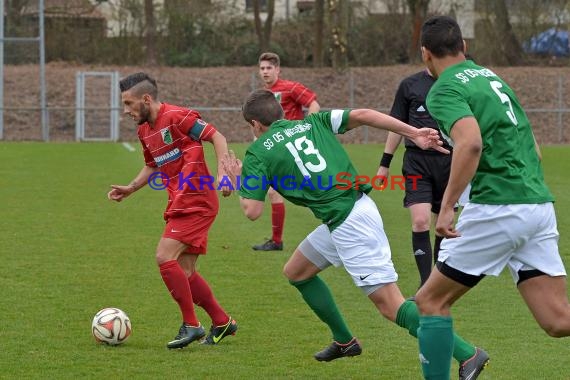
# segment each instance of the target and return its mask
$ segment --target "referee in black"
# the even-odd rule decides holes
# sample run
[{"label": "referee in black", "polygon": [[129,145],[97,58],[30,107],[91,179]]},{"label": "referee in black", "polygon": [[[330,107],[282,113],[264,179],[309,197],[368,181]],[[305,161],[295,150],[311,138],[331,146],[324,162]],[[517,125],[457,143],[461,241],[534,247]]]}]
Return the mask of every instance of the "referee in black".
[{"label": "referee in black", "polygon": [[[432,213],[435,221],[440,210],[442,198],[449,179],[451,160],[451,154],[447,155],[433,150],[422,150],[409,140],[405,138],[405,149],[402,168],[402,173],[405,177],[405,196],[403,202],[404,207],[410,210],[412,226],[412,249],[420,277],[420,287],[428,280],[432,266],[432,259],[436,263],[442,237],[436,235],[433,251],[431,246],[430,231],[432,223]],[[437,123],[433,120],[428,112],[426,104],[426,97],[435,80],[429,71],[426,69],[401,80],[389,115],[418,128],[428,127],[439,130]],[[377,175],[388,177],[391,160],[402,139],[401,135],[389,132]],[[443,147],[451,151],[452,149],[445,138],[441,138],[444,143]]]}]

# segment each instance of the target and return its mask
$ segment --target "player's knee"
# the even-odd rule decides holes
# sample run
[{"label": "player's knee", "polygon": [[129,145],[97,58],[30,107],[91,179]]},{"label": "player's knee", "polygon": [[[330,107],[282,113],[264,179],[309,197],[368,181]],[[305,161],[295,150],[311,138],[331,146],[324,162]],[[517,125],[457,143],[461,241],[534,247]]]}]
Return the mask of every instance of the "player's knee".
[{"label": "player's knee", "polygon": [[306,268],[299,268],[292,265],[288,265],[288,262],[283,268],[282,274],[291,282],[294,282],[303,281],[314,276],[314,274],[310,273],[309,273],[304,269]]},{"label": "player's knee", "polygon": [[540,324],[542,328],[550,337],[557,338],[566,337],[570,335],[570,322],[568,319],[560,318],[561,319],[556,319],[548,322],[544,322]]},{"label": "player's knee", "polygon": [[177,259],[175,258],[177,257],[173,257],[166,252],[161,250],[157,250],[155,257],[157,265],[159,266],[169,261]]},{"label": "player's knee", "polygon": [[421,217],[417,217],[412,220],[412,230],[415,231],[429,231],[430,229],[430,219],[428,218]]},{"label": "player's knee", "polygon": [[425,313],[428,304],[428,300],[420,293],[417,293],[414,298],[414,302],[416,303],[418,310],[420,314],[426,314],[426,311]]},{"label": "player's knee", "polygon": [[273,191],[272,193],[268,194],[268,197],[271,203],[283,203],[283,201],[281,197],[277,192]]},{"label": "player's knee", "polygon": [[296,274],[288,264],[285,264],[282,271],[283,275],[290,281],[296,281],[298,276]]},{"label": "player's knee", "polygon": [[157,253],[155,257],[156,263],[159,267],[160,266],[166,262],[168,261],[167,259]]},{"label": "player's knee", "polygon": [[543,329],[550,337],[559,338],[568,336],[568,331],[566,331],[560,328],[560,326],[554,325],[549,325],[547,326],[542,326]]},{"label": "player's knee", "polygon": [[429,293],[425,292],[424,293],[421,288],[415,296],[415,302],[419,311],[421,315],[445,315],[449,314],[450,305],[446,305],[439,300],[431,297]]}]

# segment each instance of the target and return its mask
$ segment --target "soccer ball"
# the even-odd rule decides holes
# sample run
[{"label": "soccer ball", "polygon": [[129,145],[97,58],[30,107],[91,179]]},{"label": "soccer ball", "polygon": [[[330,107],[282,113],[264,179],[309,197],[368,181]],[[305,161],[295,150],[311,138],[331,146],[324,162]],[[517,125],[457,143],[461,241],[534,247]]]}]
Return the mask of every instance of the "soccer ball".
[{"label": "soccer ball", "polygon": [[121,309],[111,307],[100,310],[94,317],[92,323],[92,333],[96,341],[100,343],[105,343],[109,345],[118,345],[125,342],[131,334],[131,323],[129,317]]}]

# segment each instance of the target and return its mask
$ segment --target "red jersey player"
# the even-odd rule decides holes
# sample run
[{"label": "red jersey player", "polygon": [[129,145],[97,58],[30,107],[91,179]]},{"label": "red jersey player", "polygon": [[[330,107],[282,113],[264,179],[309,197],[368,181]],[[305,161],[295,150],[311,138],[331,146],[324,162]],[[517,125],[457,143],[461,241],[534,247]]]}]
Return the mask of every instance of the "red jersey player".
[{"label": "red jersey player", "polygon": [[[163,281],[181,310],[183,322],[177,336],[167,344],[167,348],[181,348],[206,336],[206,332],[198,320],[194,308],[194,303],[202,307],[213,320],[209,334],[203,342],[207,344],[216,344],[225,337],[237,331],[237,324],[217,302],[208,284],[195,269],[198,256],[206,253],[208,232],[218,212],[218,198],[214,188],[213,179],[205,162],[202,141],[212,142],[219,163],[228,150],[225,137],[210,124],[202,120],[196,111],[158,101],[158,91],[156,81],[143,72],[130,75],[120,81],[121,96],[125,114],[130,115],[138,125],[138,136],[142,144],[145,161],[145,166],[128,186],[112,185],[108,195],[109,199],[119,202],[147,184],[156,184],[156,176],[160,178],[168,193],[168,202],[164,215],[166,225],[156,250],[156,259]],[[224,176],[222,166],[218,164],[218,180]],[[229,187],[222,187],[223,196],[231,194]]]},{"label": "red jersey player", "polygon": [[[264,83],[264,87],[273,93],[283,109],[285,118],[289,120],[302,120],[305,116],[302,108],[306,106],[308,114],[320,111],[320,106],[316,99],[316,94],[304,85],[298,82],[286,80],[279,78],[280,70],[280,59],[278,55],[270,52],[266,52],[261,54],[259,58],[259,74]],[[272,213],[272,238],[261,244],[251,247],[255,250],[267,251],[280,250],[284,249],[282,240],[285,215],[284,199],[277,192],[270,188],[268,194],[271,203]]]}]

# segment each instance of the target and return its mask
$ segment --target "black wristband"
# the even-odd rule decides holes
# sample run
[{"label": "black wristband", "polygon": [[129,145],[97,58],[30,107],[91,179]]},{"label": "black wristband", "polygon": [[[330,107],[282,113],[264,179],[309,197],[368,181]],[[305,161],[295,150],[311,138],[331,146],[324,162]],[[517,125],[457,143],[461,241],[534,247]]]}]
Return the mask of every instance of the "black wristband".
[{"label": "black wristband", "polygon": [[390,167],[391,162],[393,158],[393,154],[385,153],[384,152],[380,161],[380,166],[382,166],[388,168]]}]

